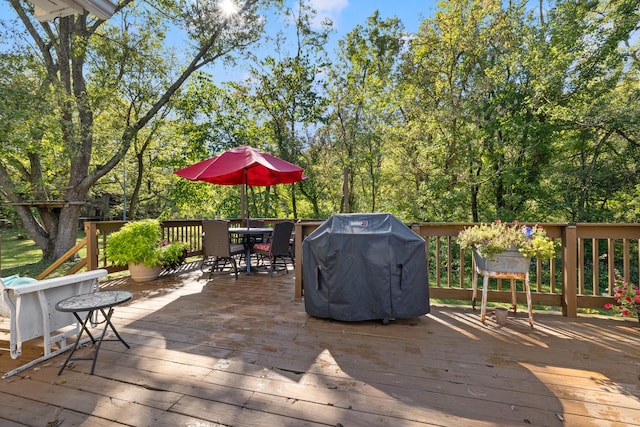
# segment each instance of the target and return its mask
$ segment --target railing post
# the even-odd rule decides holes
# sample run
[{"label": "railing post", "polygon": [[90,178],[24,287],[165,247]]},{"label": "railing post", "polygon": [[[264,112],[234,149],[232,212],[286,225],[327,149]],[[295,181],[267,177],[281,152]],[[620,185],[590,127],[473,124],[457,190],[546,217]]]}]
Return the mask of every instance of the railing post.
[{"label": "railing post", "polygon": [[97,227],[94,222],[84,222],[85,231],[85,235],[87,240],[86,251],[86,256],[87,262],[86,267],[87,271],[90,271],[98,269],[98,246]]},{"label": "railing post", "polygon": [[569,223],[564,227],[562,235],[563,273],[562,308],[563,315],[568,317],[577,318],[577,232],[575,223]]},{"label": "railing post", "polygon": [[302,262],[303,258],[302,249],[302,242],[304,238],[304,225],[298,222],[295,224],[294,251],[295,255],[294,260],[294,272],[295,278],[294,293],[294,297],[298,299],[302,298],[303,294],[303,271]]}]

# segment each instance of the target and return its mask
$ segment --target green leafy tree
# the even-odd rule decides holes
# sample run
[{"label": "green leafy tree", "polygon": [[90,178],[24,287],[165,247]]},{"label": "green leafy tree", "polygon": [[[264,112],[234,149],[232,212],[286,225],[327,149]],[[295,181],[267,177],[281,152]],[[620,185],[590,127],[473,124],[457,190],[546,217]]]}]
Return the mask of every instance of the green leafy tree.
[{"label": "green leafy tree", "polygon": [[405,188],[418,189],[418,206],[424,211],[419,217],[435,220],[539,219],[556,220],[600,220],[611,216],[609,201],[618,197],[620,185],[635,185],[637,117],[637,71],[633,65],[634,46],[632,34],[638,30],[638,4],[628,1],[592,2],[559,1],[537,22],[527,2],[454,0],[441,5],[434,18],[425,20],[413,41],[404,66],[403,126],[398,146],[408,152],[415,150],[414,158],[424,159],[404,174],[414,184]]},{"label": "green leafy tree", "polygon": [[[320,77],[327,64],[326,53],[324,49],[332,23],[325,20],[317,31],[312,27],[312,20],[315,16],[315,11],[305,2],[299,2],[297,10],[287,9],[285,15],[292,24],[293,35],[289,40],[281,31],[274,41],[276,57],[270,55],[258,61],[256,66],[251,68],[252,77],[248,83],[252,85],[250,102],[258,116],[260,121],[264,122],[267,135],[263,140],[268,150],[287,161],[297,164],[306,169],[308,165],[302,155],[305,135],[322,122],[326,104],[322,94],[324,90],[324,82]],[[291,216],[298,217],[296,187],[309,199],[318,198],[316,189],[311,178],[308,185],[305,181],[290,186],[290,195]],[[266,197],[263,206],[265,214],[269,211],[269,197]],[[284,216],[290,216],[288,211]]]},{"label": "green leafy tree", "polygon": [[[442,4],[433,18],[425,20],[412,42],[403,70],[408,86],[405,90],[409,96],[404,101],[403,110],[410,121],[406,125],[410,130],[410,134],[423,138],[423,143],[417,147],[420,156],[428,161],[428,169],[417,175],[426,181],[418,183],[420,190],[418,202],[423,209],[421,217],[433,220],[448,220],[464,218],[470,205],[473,216],[477,217],[478,194],[480,183],[479,175],[485,166],[482,157],[485,152],[483,145],[493,139],[493,131],[481,128],[490,124],[477,121],[477,113],[491,98],[496,95],[496,87],[486,87],[486,70],[491,54],[495,56],[500,45],[494,35],[500,31],[494,28],[498,21],[501,9],[501,1],[453,0]],[[485,113],[482,119],[488,121],[493,120]]]},{"label": "green leafy tree", "polygon": [[[38,24],[34,20],[30,3],[10,0],[10,4],[18,17],[24,31],[32,39],[18,51],[29,52],[25,64],[31,68],[9,70],[11,75],[30,74],[30,95],[40,91],[47,94],[39,99],[43,104],[42,108],[50,112],[40,126],[28,126],[27,112],[9,113],[10,118],[24,116],[23,121],[13,122],[3,129],[3,155],[0,161],[0,187],[4,198],[12,203],[31,237],[42,249],[44,258],[54,258],[61,255],[74,244],[80,209],[93,185],[112,170],[123,158],[142,129],[149,126],[193,73],[209,64],[243,51],[260,37],[264,21],[258,15],[259,6],[275,2],[243,1],[235,12],[219,8],[219,2],[160,1],[136,11],[131,0],[122,0],[116,8],[116,15],[110,21],[116,21],[119,15],[133,13],[140,22],[157,19],[157,12],[173,17],[173,24],[188,35],[191,44],[182,54],[186,61],[176,73],[167,78],[153,78],[154,89],[144,87],[145,101],[127,99],[116,89],[136,81],[141,85],[140,72],[147,66],[152,68],[158,58],[145,56],[146,39],[135,37],[137,26],[124,27],[117,31],[107,22],[95,19],[87,13],[69,16]],[[118,133],[100,132],[98,117],[114,103],[125,111],[140,108],[136,113],[127,115],[128,120],[112,126]],[[95,149],[100,146],[111,147],[110,155],[103,155],[104,160],[95,161]],[[51,204],[52,199],[60,200],[63,204]],[[113,51],[108,51],[108,46],[119,46]],[[16,141],[20,144],[9,145],[8,141]],[[14,82],[25,77],[15,76]],[[14,98],[14,106],[20,102]]]},{"label": "green leafy tree", "polygon": [[547,171],[550,207],[564,218],[574,221],[604,221],[615,216],[616,200],[623,194],[633,192],[637,184],[639,96],[637,63],[633,61],[638,44],[637,40],[640,8],[637,2],[624,0],[584,2],[558,1],[543,26],[539,28],[538,42],[534,47],[531,58],[548,58],[536,68],[535,78],[532,82],[537,94],[532,98],[533,106],[539,113],[540,120],[551,124],[554,132],[548,136],[553,141],[557,162]]},{"label": "green leafy tree", "polygon": [[[187,86],[184,94],[177,99],[176,106],[177,119],[175,132],[185,143],[180,151],[173,151],[171,165],[174,170],[200,161],[233,147],[247,145],[263,148],[260,143],[268,132],[264,124],[259,123],[253,110],[249,108],[251,104],[246,87],[241,84],[231,82],[218,86],[208,74],[198,73]],[[170,196],[175,204],[171,214],[189,218],[214,217],[242,217],[240,186],[224,186],[193,182],[178,178]],[[249,187],[250,212],[254,216],[263,216],[254,201],[260,189]]]},{"label": "green leafy tree", "polygon": [[378,207],[378,196],[381,185],[383,165],[383,159],[388,149],[387,143],[388,134],[395,124],[397,111],[396,92],[396,75],[405,34],[402,26],[397,18],[382,19],[377,10],[367,19],[366,26],[357,26],[342,40],[338,42],[339,48],[337,60],[330,73],[330,96],[332,108],[329,125],[335,141],[335,153],[338,154],[341,166],[349,171],[348,188],[350,210],[376,211]]}]

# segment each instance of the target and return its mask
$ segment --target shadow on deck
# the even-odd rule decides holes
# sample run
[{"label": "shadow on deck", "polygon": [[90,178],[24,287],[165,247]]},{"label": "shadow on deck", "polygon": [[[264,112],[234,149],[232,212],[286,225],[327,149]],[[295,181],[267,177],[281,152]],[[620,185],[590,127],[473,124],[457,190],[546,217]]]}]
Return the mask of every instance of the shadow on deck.
[{"label": "shadow on deck", "polygon": [[[45,425],[55,421],[70,425],[141,425],[202,426],[214,425],[253,426],[317,426],[538,425],[640,425],[640,328],[637,321],[586,316],[570,319],[550,313],[536,313],[536,329],[529,329],[526,312],[510,318],[505,326],[498,326],[492,317],[482,326],[477,312],[467,307],[432,307],[431,313],[419,318],[399,319],[386,326],[377,321],[345,322],[314,318],[306,314],[303,300],[295,300],[293,271],[269,278],[267,274],[241,275],[237,280],[231,275],[203,276],[195,263],[151,283],[136,284],[125,278],[102,283],[102,289],[127,289],[135,295],[131,303],[117,307],[112,320],[132,349],[128,350],[117,341],[103,344],[94,375],[89,375],[90,362],[80,361],[57,377],[64,354],[0,383],[0,420],[5,424]],[[0,371],[5,372],[41,354],[42,349],[32,346],[20,360],[11,360],[7,352],[0,352]]]}]

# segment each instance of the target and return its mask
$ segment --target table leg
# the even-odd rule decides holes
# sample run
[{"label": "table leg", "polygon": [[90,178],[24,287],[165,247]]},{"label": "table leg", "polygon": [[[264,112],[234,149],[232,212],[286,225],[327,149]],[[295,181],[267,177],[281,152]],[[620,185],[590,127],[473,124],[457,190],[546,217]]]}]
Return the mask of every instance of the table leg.
[{"label": "table leg", "polygon": [[81,326],[81,330],[80,333],[85,332],[94,344],[96,340],[91,333],[86,325],[90,322],[91,317],[95,311],[96,310],[92,310],[90,311],[89,311],[87,316],[85,320],[83,322],[82,320],[77,313],[74,312],[73,314],[76,319]]},{"label": "table leg", "polygon": [[489,276],[484,274],[483,279],[483,290],[482,294],[481,313],[481,322],[484,324],[486,320],[486,308],[487,300],[488,288]]},{"label": "table leg", "polygon": [[472,279],[472,308],[475,312],[476,307],[477,287],[478,272],[474,269]]},{"label": "table leg", "polygon": [[[107,313],[101,307],[100,311],[104,317],[104,327],[99,338],[94,338],[91,334],[86,326],[95,310],[89,311],[85,320],[82,322],[77,313],[73,313],[76,318],[82,325],[76,341],[69,355],[57,374],[60,376],[70,360],[92,360],[91,374],[93,376],[100,348],[103,341],[119,341],[129,349],[130,347],[124,340],[117,331],[111,321],[111,318],[114,311],[114,307],[110,307]],[[80,343],[83,331],[87,333],[91,339],[95,347],[94,352],[94,356],[91,358],[85,358],[79,357],[73,358],[73,355]],[[109,326],[118,339],[105,339],[106,334]]]},{"label": "table leg", "polygon": [[[110,320],[113,312],[114,308],[110,308],[108,318],[105,314],[103,310],[101,310],[105,316],[107,324],[111,327],[112,332],[116,335],[118,341],[120,341],[128,350],[130,347],[119,334],[116,329],[115,327]],[[116,341],[115,339],[113,340],[106,340],[109,341]],[[106,327],[105,325],[105,329],[106,331]]]},{"label": "table leg", "polygon": [[530,288],[529,277],[529,273],[526,273],[525,280],[525,288],[527,299],[528,308],[529,316],[529,323],[531,328],[535,327],[534,326],[533,318],[532,303]]},{"label": "table leg", "polygon": [[88,330],[86,326],[93,313],[93,310],[89,311],[84,321],[83,322],[75,311],[73,314],[78,321],[81,326],[76,341],[73,346],[70,353],[58,372],[58,375],[62,375],[61,374],[67,365],[69,361],[71,361],[72,357],[78,346],[81,341],[82,336],[83,332],[86,332],[92,340],[92,343],[95,343],[95,340]]},{"label": "table leg", "polygon": [[[122,338],[118,333],[114,326],[110,320],[114,311],[114,307],[110,307],[108,313],[105,313],[104,309],[100,309],[100,310],[105,318],[105,325],[99,340],[97,342],[91,370],[91,374],[93,375],[98,356],[99,351],[102,343],[109,327],[110,327],[120,342],[121,342],[129,349],[130,347]],[[105,340],[108,341],[117,341],[115,340]]]}]

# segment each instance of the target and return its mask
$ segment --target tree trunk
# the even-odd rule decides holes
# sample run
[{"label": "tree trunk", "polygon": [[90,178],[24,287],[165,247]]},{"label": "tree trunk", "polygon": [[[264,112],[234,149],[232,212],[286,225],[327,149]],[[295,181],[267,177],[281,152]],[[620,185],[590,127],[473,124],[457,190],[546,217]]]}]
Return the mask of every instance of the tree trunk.
[{"label": "tree trunk", "polygon": [[[91,21],[91,26],[87,27],[88,13],[61,17],[51,22],[41,22],[37,28],[33,24],[30,6],[18,0],[9,0],[28,33],[33,39],[46,74],[41,83],[51,91],[50,110],[58,112],[60,144],[64,146],[60,160],[67,166],[68,176],[56,177],[57,189],[40,167],[40,152],[26,153],[29,162],[20,163],[20,159],[13,159],[19,164],[10,171],[0,163],[0,184],[4,196],[11,202],[16,204],[16,210],[30,236],[42,250],[44,259],[57,258],[74,246],[81,208],[91,187],[121,162],[139,131],[149,124],[169,102],[176,92],[195,71],[236,50],[242,51],[256,41],[262,28],[258,25],[251,31],[245,29],[234,31],[232,19],[223,19],[203,31],[198,50],[174,80],[168,84],[155,100],[149,100],[141,110],[132,102],[128,109],[140,114],[125,123],[117,151],[98,165],[91,165],[92,150],[94,139],[93,105],[89,100],[90,85],[86,84],[84,64],[95,32],[101,28],[102,21]],[[256,16],[258,0],[245,0],[237,14]],[[63,207],[47,206],[47,202],[62,197]],[[33,146],[46,145],[39,137],[32,137]],[[121,0],[117,11],[129,5],[132,0]],[[19,193],[22,188],[30,188],[31,195]],[[65,186],[61,194],[56,193],[60,184]],[[37,214],[30,206],[38,205]],[[19,170],[20,176],[16,176],[15,169]]]},{"label": "tree trunk", "polygon": [[72,247],[76,244],[81,205],[73,204],[61,209],[58,225],[58,232],[55,241],[52,259],[58,259],[63,255]]},{"label": "tree trunk", "polygon": [[135,214],[139,199],[139,195],[143,180],[144,168],[144,150],[136,154],[137,168],[136,179],[133,191],[129,199],[129,203],[128,207],[127,218],[131,219],[135,219]]},{"label": "tree trunk", "polygon": [[297,207],[296,198],[295,183],[293,184],[291,184],[291,191],[292,207],[293,218],[298,218]]}]

